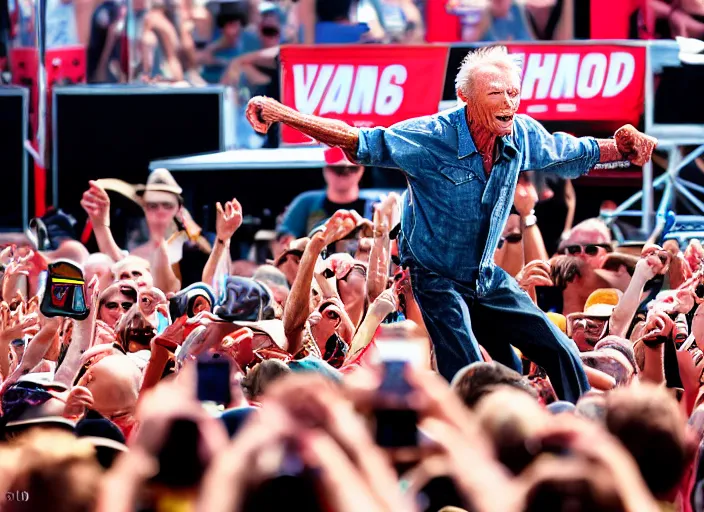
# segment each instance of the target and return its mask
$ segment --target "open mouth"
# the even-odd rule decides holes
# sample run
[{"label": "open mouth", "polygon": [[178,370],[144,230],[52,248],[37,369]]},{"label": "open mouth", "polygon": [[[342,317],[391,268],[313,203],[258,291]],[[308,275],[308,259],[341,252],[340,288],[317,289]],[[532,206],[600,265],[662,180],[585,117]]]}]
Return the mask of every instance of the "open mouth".
[{"label": "open mouth", "polygon": [[514,115],[506,115],[502,116],[496,116],[496,119],[502,122],[506,123],[512,120],[513,116]]}]

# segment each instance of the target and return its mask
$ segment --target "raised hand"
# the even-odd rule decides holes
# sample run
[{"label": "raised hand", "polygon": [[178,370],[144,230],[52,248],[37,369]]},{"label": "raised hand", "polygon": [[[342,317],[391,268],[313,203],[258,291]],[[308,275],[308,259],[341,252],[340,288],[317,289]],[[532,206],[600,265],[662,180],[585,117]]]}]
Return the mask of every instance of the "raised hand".
[{"label": "raised hand", "polygon": [[670,253],[659,246],[654,244],[648,244],[643,249],[641,253],[641,261],[646,260],[648,266],[653,277],[656,275],[663,274],[667,272],[672,257]]},{"label": "raised hand", "polygon": [[241,225],[243,220],[242,208],[238,200],[234,198],[230,201],[226,202],[224,208],[220,202],[216,203],[216,233],[218,240],[226,241],[230,239]]},{"label": "raised hand", "polygon": [[109,227],[110,223],[110,200],[106,191],[96,181],[89,181],[89,189],[84,193],[80,203],[84,210],[85,210],[94,226],[105,226]]},{"label": "raised hand", "polygon": [[649,136],[637,130],[636,128],[629,124],[622,127],[617,130],[614,136],[618,150],[625,158],[636,165],[641,166],[649,161],[653,151],[658,142],[656,138]]},{"label": "raised hand", "polygon": [[264,96],[257,96],[250,99],[246,111],[246,118],[257,132],[261,134],[266,134],[273,123],[280,120],[278,115],[276,107],[280,105],[278,101]]},{"label": "raised hand", "polygon": [[514,205],[521,217],[526,217],[530,215],[538,201],[538,194],[533,184],[528,181],[519,180],[516,186],[516,189],[514,195]]},{"label": "raised hand", "polygon": [[323,241],[326,247],[336,241],[343,239],[357,227],[357,219],[353,213],[347,210],[338,210],[325,224],[324,229],[313,236]]}]

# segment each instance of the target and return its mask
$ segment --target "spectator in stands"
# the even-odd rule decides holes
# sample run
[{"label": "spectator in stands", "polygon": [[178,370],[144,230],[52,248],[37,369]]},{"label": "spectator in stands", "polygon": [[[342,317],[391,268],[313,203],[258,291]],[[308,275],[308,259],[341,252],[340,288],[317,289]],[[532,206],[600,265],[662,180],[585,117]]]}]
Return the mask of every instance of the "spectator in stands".
[{"label": "spectator in stands", "polygon": [[303,33],[302,42],[306,44],[323,43],[350,43],[359,42],[364,34],[369,31],[369,27],[365,24],[354,23],[352,14],[353,0],[299,0],[296,5],[295,15],[299,22]]},{"label": "spectator in stands", "polygon": [[606,255],[612,251],[612,242],[611,235],[607,226],[600,219],[588,219],[576,225],[563,240],[558,247],[558,253],[575,256],[582,259],[595,269],[601,268]]},{"label": "spectator in stands", "polygon": [[244,29],[249,22],[249,6],[247,2],[241,1],[219,3],[219,10],[215,18],[215,24],[218,30],[217,38],[196,55],[198,64],[203,65],[202,77],[209,83],[218,83],[223,73],[233,58],[259,48],[259,42],[256,36]]},{"label": "spectator in stands", "polygon": [[361,196],[359,184],[364,172],[364,166],[353,164],[346,159],[342,151],[337,148],[331,148],[326,151],[326,166],[322,172],[327,185],[326,190],[306,192],[296,197],[289,206],[278,229],[279,236],[293,239],[307,236],[314,228],[332,216],[334,212],[340,209],[353,210],[363,217],[371,220],[372,212],[372,205],[378,198]]}]

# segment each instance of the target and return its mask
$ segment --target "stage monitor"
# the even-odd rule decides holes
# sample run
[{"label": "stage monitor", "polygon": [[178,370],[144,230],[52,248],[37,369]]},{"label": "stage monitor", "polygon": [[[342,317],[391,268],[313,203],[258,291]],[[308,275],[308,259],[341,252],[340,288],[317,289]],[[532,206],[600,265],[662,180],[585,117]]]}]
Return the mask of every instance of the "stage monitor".
[{"label": "stage monitor", "polygon": [[54,126],[52,180],[53,203],[80,218],[84,218],[79,202],[88,180],[100,178],[117,178],[130,183],[145,183],[149,170],[149,163],[154,160],[223,150],[227,142],[225,127],[229,118],[225,88],[217,86],[189,89],[123,85],[117,86],[85,86],[57,87],[54,92],[53,122]]},{"label": "stage monitor", "polygon": [[0,154],[2,158],[3,198],[3,205],[0,209],[0,231],[18,231],[23,229],[28,225],[29,206],[28,157],[24,147],[24,143],[28,135],[28,89],[20,87],[9,86],[0,88],[0,127],[2,127],[2,137],[0,137]]}]

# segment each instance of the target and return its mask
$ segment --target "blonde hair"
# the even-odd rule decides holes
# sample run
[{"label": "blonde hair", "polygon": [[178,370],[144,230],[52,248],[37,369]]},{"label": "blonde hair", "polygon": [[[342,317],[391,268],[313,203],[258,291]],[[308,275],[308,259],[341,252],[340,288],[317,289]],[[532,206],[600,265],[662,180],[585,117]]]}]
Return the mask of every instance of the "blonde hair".
[{"label": "blonde hair", "polygon": [[13,440],[0,451],[1,469],[5,470],[9,486],[6,490],[12,490],[14,494],[23,493],[29,500],[16,500],[3,504],[3,510],[11,511],[51,510],[55,512],[88,512],[94,509],[102,470],[95,457],[95,450],[89,441],[78,439],[71,434],[55,430],[36,428]]},{"label": "blonde hair", "polygon": [[488,64],[513,69],[521,76],[522,72],[522,61],[515,56],[509,54],[506,46],[497,45],[491,46],[483,47],[469,53],[463,60],[455,79],[455,83],[456,91],[461,91],[465,96],[469,96],[472,90],[474,69],[479,66]]}]

